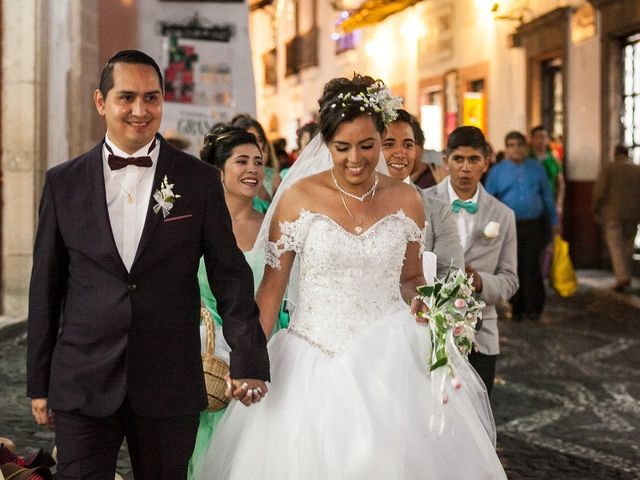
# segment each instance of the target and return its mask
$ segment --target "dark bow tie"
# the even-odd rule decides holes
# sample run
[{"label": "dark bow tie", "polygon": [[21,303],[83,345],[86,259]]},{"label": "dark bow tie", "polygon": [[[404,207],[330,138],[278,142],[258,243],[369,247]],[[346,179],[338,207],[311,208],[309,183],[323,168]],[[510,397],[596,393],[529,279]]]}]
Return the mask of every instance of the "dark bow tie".
[{"label": "dark bow tie", "polygon": [[156,145],[156,139],[154,139],[148,151],[146,156],[132,157],[127,158],[118,156],[114,154],[110,146],[105,141],[105,146],[109,152],[108,163],[111,170],[118,170],[124,168],[129,165],[134,165],[142,167],[151,167],[153,164],[152,160],[149,155],[154,149]]}]

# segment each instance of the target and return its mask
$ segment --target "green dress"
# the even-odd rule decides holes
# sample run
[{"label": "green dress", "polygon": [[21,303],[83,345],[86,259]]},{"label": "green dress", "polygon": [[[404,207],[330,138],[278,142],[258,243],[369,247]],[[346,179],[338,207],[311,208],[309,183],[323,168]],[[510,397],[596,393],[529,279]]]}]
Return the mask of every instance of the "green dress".
[{"label": "green dress", "polygon": [[[198,281],[200,289],[201,301],[211,314],[215,322],[216,338],[215,353],[228,362],[229,358],[229,349],[222,334],[222,319],[217,311],[217,302],[210,288],[203,257],[201,258],[198,273]],[[193,468],[206,452],[216,426],[224,414],[226,408],[215,412],[204,411],[200,413],[200,418],[195,446],[189,465],[188,476],[190,480],[193,476]],[[253,249],[243,253],[253,273],[254,285],[254,292],[258,287],[263,276],[264,266],[264,251]],[[278,321],[274,327],[274,333],[280,329],[288,327],[289,313],[281,309]]]},{"label": "green dress", "polygon": [[[273,198],[274,192],[273,185],[274,179],[277,173],[272,167],[265,167],[265,173],[263,181],[263,185],[266,191],[271,198]],[[266,200],[256,195],[253,199],[253,208],[260,213],[265,214],[272,200]]]},{"label": "green dress", "polygon": [[270,202],[256,195],[253,199],[253,208],[260,213],[265,214],[270,204]]},{"label": "green dress", "polygon": [[535,152],[532,151],[530,155],[534,158],[538,158],[538,160],[544,168],[547,175],[548,181],[551,188],[554,200],[556,198],[558,181],[557,178],[559,174],[563,171],[561,164],[550,149],[548,149],[545,158],[536,157]]}]

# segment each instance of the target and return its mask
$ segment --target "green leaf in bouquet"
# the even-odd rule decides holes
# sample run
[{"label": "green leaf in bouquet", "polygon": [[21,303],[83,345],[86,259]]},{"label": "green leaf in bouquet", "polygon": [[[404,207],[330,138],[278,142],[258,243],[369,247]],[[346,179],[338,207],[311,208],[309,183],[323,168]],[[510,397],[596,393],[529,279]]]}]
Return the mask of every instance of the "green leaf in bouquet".
[{"label": "green leaf in bouquet", "polygon": [[447,364],[447,358],[445,357],[443,358],[439,358],[436,362],[431,365],[430,370],[431,371],[433,371]]},{"label": "green leaf in bouquet", "polygon": [[427,285],[417,286],[417,290],[419,294],[425,297],[431,297],[434,292],[434,286]]},{"label": "green leaf in bouquet", "polygon": [[458,346],[464,348],[465,351],[460,353],[467,354],[471,351],[472,345],[472,344],[469,338],[465,337],[459,337],[457,342]]}]

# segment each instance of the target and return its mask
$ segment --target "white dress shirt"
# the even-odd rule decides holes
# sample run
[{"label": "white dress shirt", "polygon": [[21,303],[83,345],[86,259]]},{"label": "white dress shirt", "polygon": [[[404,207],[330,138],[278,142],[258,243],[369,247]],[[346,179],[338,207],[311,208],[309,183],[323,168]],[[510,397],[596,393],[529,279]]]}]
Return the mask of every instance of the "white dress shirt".
[{"label": "white dress shirt", "polygon": [[[475,215],[471,214],[464,209],[461,208],[458,213],[453,213],[456,220],[460,239],[462,244],[463,250],[466,250],[468,244],[469,238],[473,231],[474,225],[474,219]],[[456,199],[465,202],[458,197],[451,185],[450,178],[447,178],[447,186],[450,203],[453,203]],[[479,189],[476,189],[476,191],[471,199],[465,201],[475,202],[477,203],[479,196]]]},{"label": "white dress shirt", "polygon": [[[111,170],[108,164],[109,150],[103,145],[103,170],[105,182],[106,202],[113,235],[118,251],[126,268],[129,272],[134,260],[144,225],[149,205],[160,146],[158,141],[156,147],[149,155],[153,163],[151,167],[143,167],[132,165],[116,170]],[[130,155],[118,148],[106,134],[105,141],[117,156],[121,156],[125,158],[132,157],[146,156],[149,148],[153,140],[136,152]]]}]

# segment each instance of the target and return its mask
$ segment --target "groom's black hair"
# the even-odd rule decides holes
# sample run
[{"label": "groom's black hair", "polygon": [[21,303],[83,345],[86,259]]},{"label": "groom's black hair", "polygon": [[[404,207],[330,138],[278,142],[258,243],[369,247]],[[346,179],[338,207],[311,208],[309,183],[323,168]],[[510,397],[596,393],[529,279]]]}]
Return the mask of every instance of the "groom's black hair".
[{"label": "groom's black hair", "polygon": [[113,78],[113,71],[115,64],[120,63],[149,65],[149,66],[153,67],[157,74],[162,92],[164,92],[164,85],[161,71],[157,63],[149,55],[137,50],[125,50],[117,53],[108,60],[102,71],[99,89],[103,97],[106,98],[108,93],[113,87],[114,83]]},{"label": "groom's black hair", "polygon": [[486,157],[489,152],[487,142],[483,133],[479,128],[472,126],[462,126],[457,128],[448,136],[446,150],[446,155],[448,156],[456,149],[460,147],[469,147],[480,150]]}]

